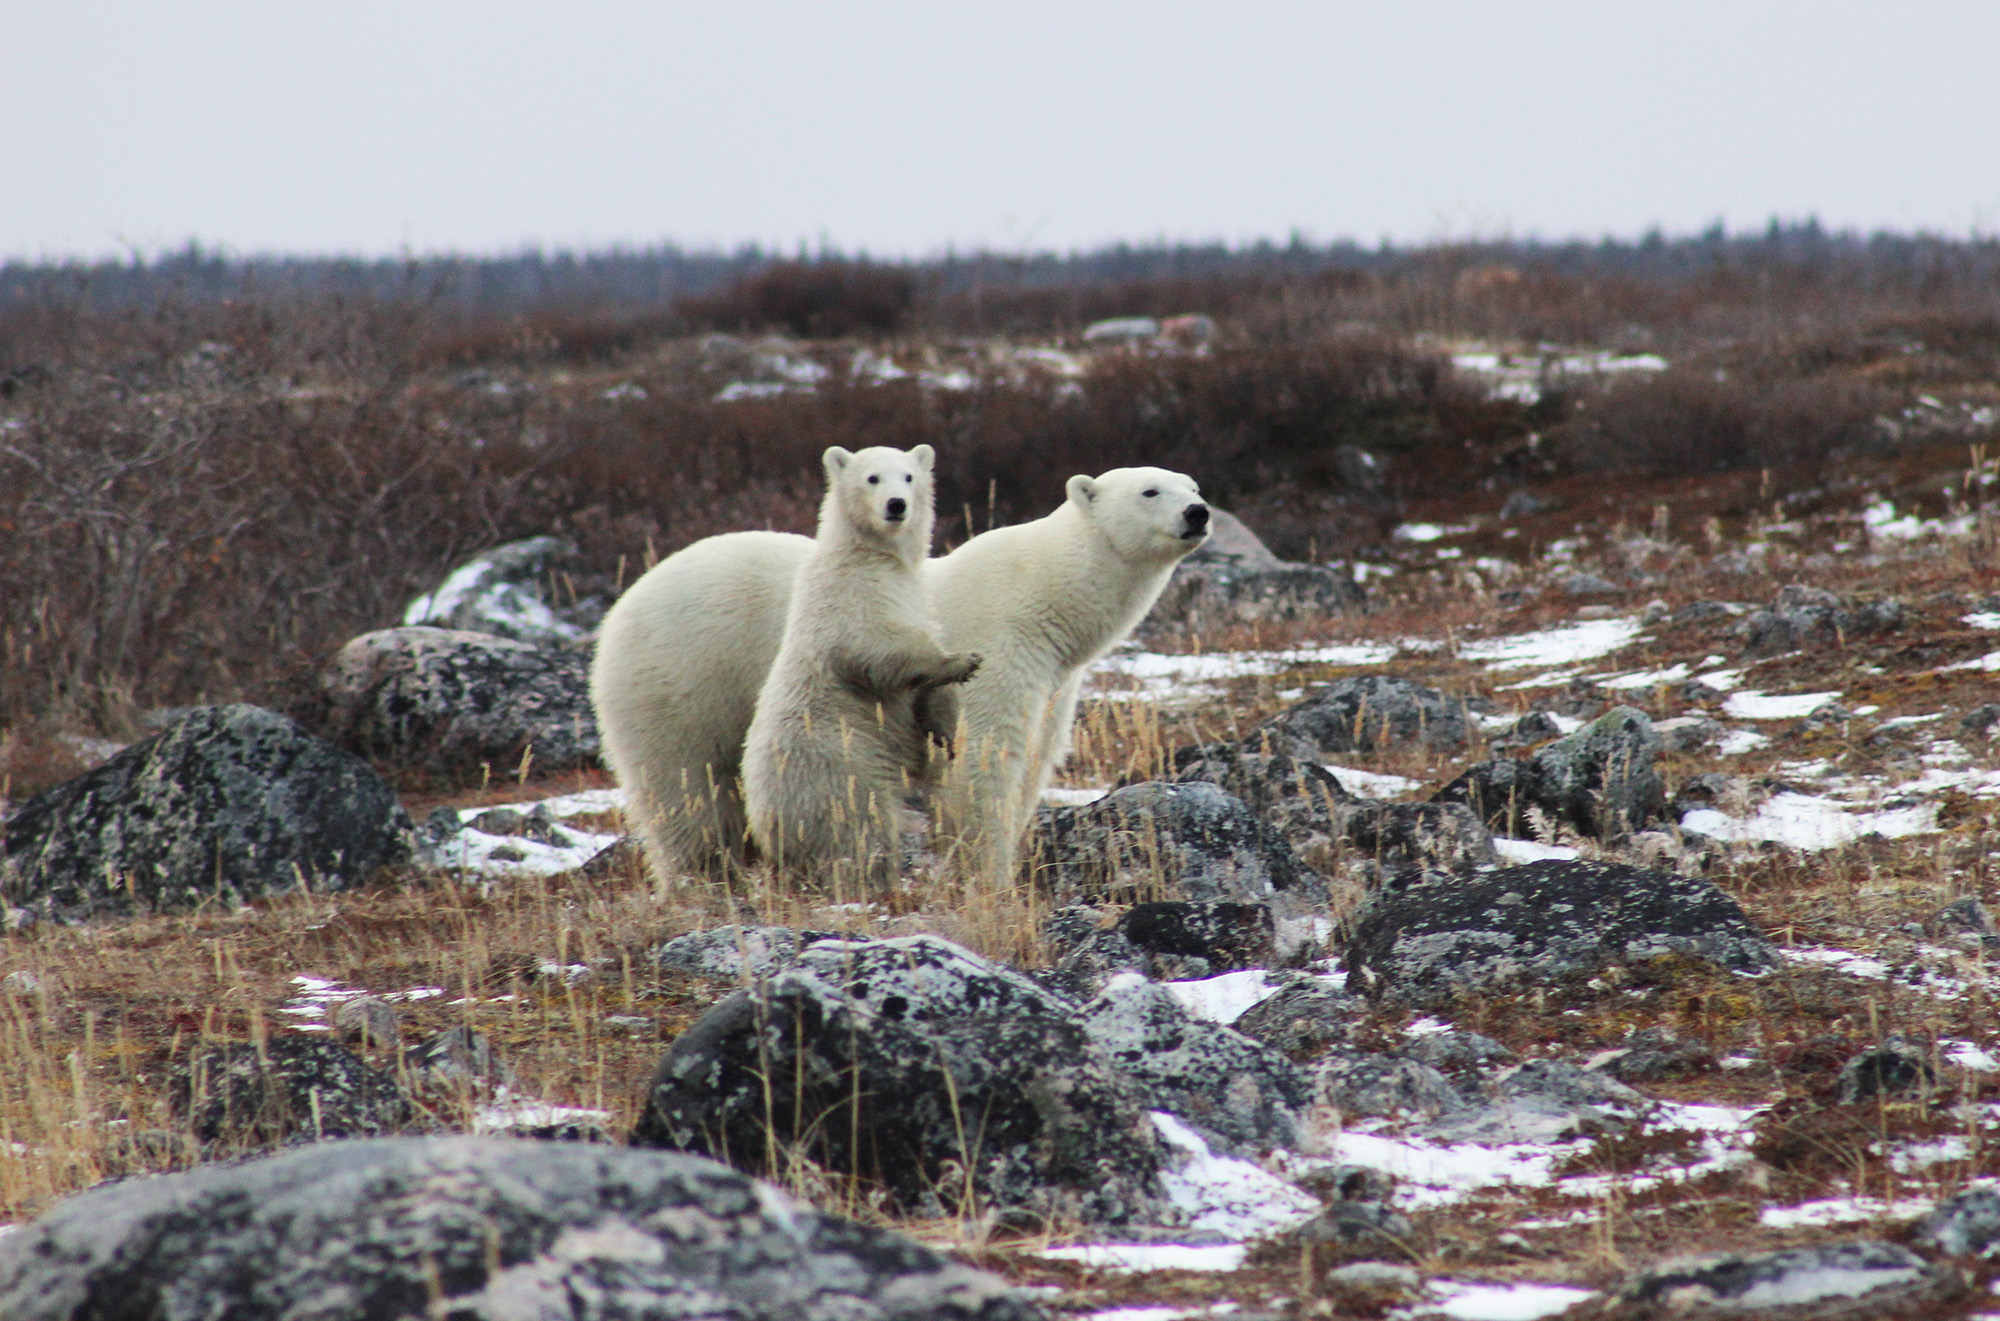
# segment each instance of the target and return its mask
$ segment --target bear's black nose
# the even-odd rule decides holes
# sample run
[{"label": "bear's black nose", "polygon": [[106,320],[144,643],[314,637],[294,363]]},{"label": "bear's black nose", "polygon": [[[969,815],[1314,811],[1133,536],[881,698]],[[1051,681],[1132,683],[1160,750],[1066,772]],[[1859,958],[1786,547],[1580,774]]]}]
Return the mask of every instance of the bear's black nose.
[{"label": "bear's black nose", "polygon": [[886,506],[887,517],[892,520],[899,520],[904,517],[907,507],[906,501],[900,497],[889,499]]},{"label": "bear's black nose", "polygon": [[1205,529],[1210,519],[1210,510],[1206,505],[1196,504],[1188,507],[1184,512],[1184,518],[1189,532],[1196,532]]}]

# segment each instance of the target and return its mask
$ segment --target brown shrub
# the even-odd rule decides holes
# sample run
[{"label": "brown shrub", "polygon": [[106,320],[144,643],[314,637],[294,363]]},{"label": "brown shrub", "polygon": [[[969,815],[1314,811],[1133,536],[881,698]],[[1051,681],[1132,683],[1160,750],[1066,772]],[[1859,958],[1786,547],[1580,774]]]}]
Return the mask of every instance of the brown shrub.
[{"label": "brown shrub", "polygon": [[902,328],[909,316],[919,287],[915,275],[906,268],[858,260],[782,261],[713,293],[683,298],[676,303],[677,312],[695,327],[725,331],[781,330],[800,337],[821,338],[891,334]]}]

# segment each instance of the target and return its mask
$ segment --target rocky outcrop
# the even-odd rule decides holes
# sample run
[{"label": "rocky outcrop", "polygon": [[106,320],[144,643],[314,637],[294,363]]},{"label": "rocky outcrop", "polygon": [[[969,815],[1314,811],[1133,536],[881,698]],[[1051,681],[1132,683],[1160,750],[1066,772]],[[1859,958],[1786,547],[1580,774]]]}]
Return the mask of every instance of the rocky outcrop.
[{"label": "rocky outcrop", "polygon": [[296,888],[341,889],[356,884],[378,868],[409,857],[415,828],[388,784],[361,759],[308,734],[283,715],[240,704],[196,709],[170,728],[117,754],[107,763],[23,803],[6,821],[0,880],[8,905],[63,918],[142,907],[179,910],[217,902],[227,905]]},{"label": "rocky outcrop", "polygon": [[367,633],[348,642],[318,675],[323,729],[345,747],[394,765],[456,775],[510,774],[530,752],[534,767],[549,771],[595,764],[601,746],[588,693],[588,655],[581,650],[512,640],[480,633],[424,627],[407,627]]},{"label": "rocky outcrop", "polygon": [[1859,600],[1842,597],[1824,589],[1792,583],[1782,588],[1770,607],[1752,613],[1736,627],[1747,656],[1767,656],[1799,649],[1834,646],[1891,630],[1900,624],[1904,608],[1893,598]]},{"label": "rocky outcrop", "polygon": [[1325,618],[1365,610],[1368,597],[1347,566],[1291,562],[1280,559],[1235,516],[1211,506],[1210,535],[1204,544],[1181,561],[1155,605],[1134,633],[1141,639],[1208,634],[1243,625]]},{"label": "rocky outcrop", "polygon": [[797,1158],[868,1181],[906,1214],[941,1215],[970,1197],[1015,1219],[1037,1223],[1065,1219],[1107,1224],[1172,1221],[1159,1182],[1165,1155],[1145,1091],[1115,1067],[1080,1024],[1077,1005],[1023,976],[934,937],[922,936],[873,941],[822,941],[800,950],[796,963],[721,1001],[671,1045],[650,1085],[633,1143],[714,1155],[760,1170]]},{"label": "rocky outcrop", "polygon": [[1571,1315],[1627,1321],[1685,1318],[1689,1321],[1744,1321],[1765,1316],[1775,1321],[1865,1321],[1926,1315],[1929,1309],[1963,1294],[1966,1286],[1957,1274],[1925,1262],[1907,1249],[1882,1242],[1862,1241],[1808,1246],[1761,1254],[1729,1254],[1671,1259],[1643,1269],[1614,1292],[1572,1311]]},{"label": "rocky outcrop", "polygon": [[203,1052],[177,1070],[169,1086],[170,1107],[212,1154],[233,1154],[269,1147],[338,1138],[384,1136],[399,1132],[415,1115],[393,1075],[374,1068],[345,1047],[329,1040],[293,1036],[272,1038],[263,1043],[230,1045]]},{"label": "rocky outcrop", "polygon": [[1062,902],[1182,900],[1266,905],[1281,919],[1315,910],[1328,900],[1324,879],[1300,861],[1282,836],[1231,794],[1208,782],[1174,783],[1148,782],[1122,788],[1084,807],[1042,807],[1029,859],[1035,886]]},{"label": "rocky outcrop", "polygon": [[1543,745],[1523,760],[1505,756],[1474,765],[1434,795],[1434,802],[1464,804],[1497,831],[1516,836],[1532,834],[1531,806],[1555,822],[1587,835],[1603,838],[1620,838],[1660,815],[1665,798],[1664,785],[1655,768],[1661,745],[1648,717],[1636,708],[1620,706],[1573,733]]},{"label": "rocky outcrop", "polygon": [[1465,699],[1452,697],[1402,678],[1371,675],[1339,679],[1324,685],[1299,704],[1263,724],[1258,732],[1269,732],[1287,752],[1290,740],[1299,740],[1320,760],[1331,760],[1345,754],[1411,746],[1442,752],[1462,746],[1470,736],[1472,706]]},{"label": "rocky outcrop", "polygon": [[1268,966],[1277,959],[1275,924],[1269,907],[1253,904],[1158,901],[1137,904],[1116,916],[1086,904],[1057,909],[1044,924],[1044,936],[1054,956],[1054,970],[1045,976],[1066,993],[1089,999],[1118,973],[1135,972],[1155,981],[1198,979],[1233,970]]},{"label": "rocky outcrop", "polygon": [[577,546],[562,537],[539,536],[495,547],[454,568],[434,591],[412,601],[404,613],[403,625],[476,632],[537,644],[572,643],[586,636],[602,618],[608,604],[599,597],[572,598],[566,602],[554,583],[562,566],[576,559]]},{"label": "rocky outcrop", "polygon": [[1518,992],[1587,980],[1607,965],[1684,953],[1744,972],[1774,967],[1777,956],[1737,903],[1709,882],[1622,864],[1569,860],[1549,861],[1463,876],[1437,876],[1372,895],[1355,917],[1352,938],[1342,954],[1351,982],[1372,996],[1414,1006],[1437,1007],[1465,994]]},{"label": "rocky outcrop", "polygon": [[42,1219],[0,1239],[0,1313],[13,1321],[74,1321],[78,1318],[145,1317],[163,1321],[291,1321],[295,1318],[449,1316],[464,1321],[641,1321],[642,1317],[740,1318],[744,1321],[1029,1321],[1044,1314],[994,1277],[962,1265],[897,1234],[826,1215],[713,1162],[685,1155],[501,1139],[408,1138],[320,1144],[268,1159],[104,1186],[64,1201]]},{"label": "rocky outcrop", "polygon": [[1169,990],[1132,972],[1115,978],[1096,999],[1084,1006],[1081,1022],[1086,1034],[1122,1072],[1142,1083],[1153,1104],[1194,1125],[1222,1149],[1258,1151],[1297,1143],[1297,1112],[1310,1101],[1310,1088],[1303,1074],[1277,1051],[1219,1024],[1192,1018]]}]

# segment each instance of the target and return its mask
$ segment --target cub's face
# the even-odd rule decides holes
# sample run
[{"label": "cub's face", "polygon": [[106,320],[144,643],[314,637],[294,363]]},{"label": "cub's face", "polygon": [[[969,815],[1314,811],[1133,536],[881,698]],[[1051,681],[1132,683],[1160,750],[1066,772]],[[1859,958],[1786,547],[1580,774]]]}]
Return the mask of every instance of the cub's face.
[{"label": "cub's face", "polygon": [[1187,554],[1207,539],[1211,513],[1195,482],[1185,475],[1156,467],[1114,469],[1094,478],[1080,475],[1069,479],[1069,497],[1102,532],[1122,556],[1138,561],[1173,561]]},{"label": "cub's face", "polygon": [[887,447],[870,447],[854,453],[838,446],[829,448],[824,455],[830,504],[835,501],[849,526],[869,537],[900,542],[915,540],[920,553],[927,553],[934,510],[933,466],[935,453],[930,445],[920,445],[908,451]]}]

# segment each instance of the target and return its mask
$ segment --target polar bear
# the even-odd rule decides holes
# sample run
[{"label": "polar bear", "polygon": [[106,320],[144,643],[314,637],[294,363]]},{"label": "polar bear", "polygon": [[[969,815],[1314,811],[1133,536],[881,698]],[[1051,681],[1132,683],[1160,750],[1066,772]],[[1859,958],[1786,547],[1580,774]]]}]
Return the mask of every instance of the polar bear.
[{"label": "polar bear", "polygon": [[[960,690],[962,741],[939,794],[939,827],[967,871],[1003,884],[1011,880],[1016,850],[1050,774],[1068,749],[1078,692],[1086,668],[1123,639],[1152,606],[1181,558],[1205,541],[1211,516],[1193,479],[1167,470],[1140,466],[1069,479],[1064,505],[1042,519],[988,531],[926,566],[925,577],[945,649],[981,652],[983,667]],[[714,875],[746,860],[744,814],[735,782],[755,699],[779,647],[791,581],[815,543],[794,534],[751,532],[709,538],[663,561],[632,586],[606,616],[593,675],[593,695],[603,743],[661,883],[677,874]]]},{"label": "polar bear", "polygon": [[977,654],[947,654],[939,644],[923,575],[933,524],[932,447],[922,444],[907,452],[876,446],[853,453],[836,445],[824,452],[827,486],[816,538],[795,578],[780,647],[759,692],[742,759],[743,800],[757,850],[789,878],[841,888],[846,880],[886,889],[898,878],[904,813],[936,785],[932,742],[948,747],[960,720],[952,686],[965,682],[981,665]]}]

